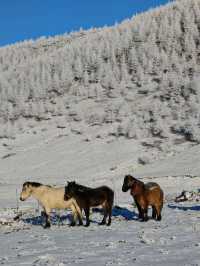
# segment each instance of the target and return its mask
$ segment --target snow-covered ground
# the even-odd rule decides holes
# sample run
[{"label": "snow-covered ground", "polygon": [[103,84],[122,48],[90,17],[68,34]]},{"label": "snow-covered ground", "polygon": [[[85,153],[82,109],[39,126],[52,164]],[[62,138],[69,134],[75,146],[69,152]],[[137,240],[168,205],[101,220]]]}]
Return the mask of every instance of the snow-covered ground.
[{"label": "snow-covered ground", "polygon": [[[72,135],[61,130],[52,128],[46,131],[39,127],[34,129],[38,134],[27,133],[21,134],[14,140],[1,140],[0,157],[0,261],[2,265],[148,265],[200,265],[200,202],[189,202],[175,203],[174,199],[183,189],[191,190],[200,188],[200,171],[198,163],[200,147],[196,146],[186,152],[146,166],[142,166],[137,163],[138,155],[145,153],[135,140],[117,139],[96,139],[92,141],[86,141],[82,135]],[[23,182],[27,180],[37,181],[47,184],[65,185],[66,180],[75,180],[83,184],[93,186],[107,184],[115,190],[115,204],[122,208],[113,208],[113,221],[110,227],[98,226],[97,222],[101,220],[101,213],[95,212],[91,214],[92,222],[90,228],[80,227],[69,228],[70,212],[60,212],[52,214],[52,228],[45,230],[41,227],[41,218],[37,209],[37,202],[31,199],[21,203],[17,200]],[[145,182],[152,181],[158,182],[165,191],[165,203],[163,211],[163,218],[161,222],[150,220],[146,223],[137,221],[137,211],[132,204],[132,199],[128,193],[121,193],[123,178],[127,172],[142,178]],[[13,217],[17,214],[16,206],[24,213],[19,221],[13,221]]]},{"label": "snow-covered ground", "polygon": [[[13,226],[7,228],[3,227],[0,234],[1,244],[1,254],[0,263],[7,265],[142,265],[199,265],[200,243],[199,235],[200,233],[200,217],[198,213],[200,210],[199,204],[191,204],[181,205],[176,205],[172,204],[164,206],[163,216],[163,220],[160,224],[152,220],[146,223],[137,222],[135,214],[132,216],[133,209],[128,205],[129,209],[123,212],[122,210],[114,212],[113,222],[111,227],[100,227],[95,222],[101,219],[98,214],[93,214],[92,217],[93,222],[89,228],[80,227],[72,228],[65,225],[54,224],[49,230],[45,230],[39,225],[29,225],[30,219],[21,224],[20,228]],[[128,216],[131,220],[127,220]]]}]

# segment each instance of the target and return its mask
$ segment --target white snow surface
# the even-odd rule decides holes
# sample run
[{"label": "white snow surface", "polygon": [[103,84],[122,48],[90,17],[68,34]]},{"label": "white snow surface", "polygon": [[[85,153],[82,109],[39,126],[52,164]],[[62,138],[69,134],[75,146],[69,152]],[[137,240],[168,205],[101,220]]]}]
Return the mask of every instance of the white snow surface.
[{"label": "white snow surface", "polygon": [[[65,134],[64,130],[60,131],[54,128],[44,131],[38,126],[34,135],[31,131],[20,135],[14,140],[1,139],[0,160],[0,254],[0,265],[7,265],[142,265],[200,265],[200,202],[191,202],[175,203],[174,198],[183,190],[192,190],[200,187],[200,174],[198,162],[200,150],[198,145],[182,153],[169,158],[143,167],[137,163],[138,154],[142,153],[141,146],[133,140],[123,138],[115,139],[96,139],[92,141],[85,141],[82,135]],[[105,184],[115,189],[115,204],[122,208],[113,208],[113,217],[111,227],[97,225],[103,215],[98,211],[91,213],[91,226],[87,228],[83,227],[69,227],[70,211],[52,212],[52,227],[44,230],[41,225],[41,219],[37,203],[34,199],[23,202],[17,201],[23,182],[28,180],[37,181],[46,184],[64,185],[67,180],[75,180],[83,185],[97,186]],[[157,222],[152,219],[145,223],[137,221],[137,209],[132,205],[133,200],[129,193],[121,192],[124,175],[128,173],[140,178],[145,182],[152,181],[158,182],[164,190],[165,198],[162,222]],[[12,221],[19,211],[24,213],[19,221]],[[19,204],[19,210],[16,209]]]}]

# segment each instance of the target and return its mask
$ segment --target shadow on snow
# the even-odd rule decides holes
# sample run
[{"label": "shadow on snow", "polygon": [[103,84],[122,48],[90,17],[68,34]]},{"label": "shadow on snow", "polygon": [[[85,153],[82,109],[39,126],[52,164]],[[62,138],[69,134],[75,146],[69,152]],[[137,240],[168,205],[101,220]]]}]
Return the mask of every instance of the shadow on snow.
[{"label": "shadow on snow", "polygon": [[189,211],[187,210],[194,211],[200,211],[200,206],[184,206],[173,204],[168,204],[168,207],[171,209],[176,209],[184,211]]},{"label": "shadow on snow", "polygon": [[[121,217],[125,219],[126,220],[138,220],[138,216],[134,211],[130,211],[129,209],[115,205],[112,210],[112,217]],[[98,208],[93,208],[93,212],[98,212],[102,213],[102,209]]]},{"label": "shadow on snow", "polygon": [[[51,216],[51,224],[54,225],[58,225],[69,224],[69,220],[70,222],[72,218],[72,214],[58,215],[54,213]],[[43,225],[44,223],[44,217],[40,215],[38,215],[38,216],[26,218],[22,218],[22,221],[25,223],[35,225]]]},{"label": "shadow on snow", "polygon": [[[131,211],[126,208],[118,206],[114,206],[112,212],[112,217],[118,217],[127,220],[136,220],[138,219],[137,214],[133,211]],[[51,224],[54,225],[69,225],[71,220],[72,220],[72,216],[70,213],[66,214],[59,215],[55,213],[52,213],[51,216]],[[39,215],[38,216],[25,218],[21,218],[24,223],[35,225],[43,225],[44,221],[44,220],[43,216]],[[102,214],[103,213],[101,208],[93,208],[92,211],[94,213],[98,213]],[[91,220],[90,219],[91,223],[97,223],[97,221]],[[85,220],[84,218],[83,221]]]}]

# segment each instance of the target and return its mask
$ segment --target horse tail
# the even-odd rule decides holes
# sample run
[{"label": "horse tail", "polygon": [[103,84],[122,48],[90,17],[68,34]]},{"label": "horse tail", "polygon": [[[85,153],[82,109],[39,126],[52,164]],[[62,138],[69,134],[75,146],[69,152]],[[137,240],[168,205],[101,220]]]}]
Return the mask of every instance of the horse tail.
[{"label": "horse tail", "polygon": [[108,201],[110,206],[112,207],[114,203],[114,191],[110,189],[108,195]]}]

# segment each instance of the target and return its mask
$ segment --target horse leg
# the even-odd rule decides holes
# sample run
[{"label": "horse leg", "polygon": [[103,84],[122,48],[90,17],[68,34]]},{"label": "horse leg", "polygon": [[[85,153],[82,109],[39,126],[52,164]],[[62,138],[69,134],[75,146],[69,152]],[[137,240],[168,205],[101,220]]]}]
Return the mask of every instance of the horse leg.
[{"label": "horse leg", "polygon": [[161,221],[162,217],[160,213],[157,217],[157,221]]},{"label": "horse leg", "polygon": [[82,217],[78,214],[78,215],[79,224],[77,225],[82,226],[83,224]]},{"label": "horse leg", "polygon": [[75,226],[76,225],[77,215],[75,212],[73,215],[72,213],[72,219],[70,225],[71,226]]},{"label": "horse leg", "polygon": [[76,225],[77,217],[79,221],[79,225],[80,225],[84,224],[82,222],[82,216],[81,211],[78,205],[77,204],[73,204],[71,205],[72,215],[72,220],[70,226],[74,226]]},{"label": "horse leg", "polygon": [[108,202],[108,217],[109,215],[107,226],[110,226],[111,224],[112,210],[114,199],[114,192],[109,193],[110,197],[109,195]]},{"label": "horse leg", "polygon": [[148,221],[148,206],[143,206],[142,209],[142,222],[143,222],[146,221],[144,222]]},{"label": "horse leg", "polygon": [[107,212],[107,208],[104,207],[103,210],[104,216],[102,220],[99,224],[100,225],[105,225],[106,224]]},{"label": "horse leg", "polygon": [[86,225],[84,226],[88,227],[90,224],[89,215],[90,209],[91,208],[87,207],[85,208],[84,209],[84,210],[86,218]]},{"label": "horse leg", "polygon": [[76,202],[75,206],[77,217],[78,215],[79,225],[83,225],[82,216],[82,208],[78,206],[80,205],[76,204],[78,203]]},{"label": "horse leg", "polygon": [[111,224],[112,208],[112,206],[109,206],[108,213],[109,216],[107,226],[110,226]]},{"label": "horse leg", "polygon": [[104,201],[102,205],[104,217],[103,218],[100,224],[99,222],[99,225],[105,225],[106,223],[106,219],[108,215],[108,204],[105,200],[105,203]]},{"label": "horse leg", "polygon": [[135,200],[135,203],[138,210],[138,219],[143,219],[143,215],[142,210],[138,202]]},{"label": "horse leg", "polygon": [[157,216],[157,220],[156,218],[157,221],[161,221],[162,217],[161,214],[162,206],[158,205],[160,206],[157,206],[155,207]]},{"label": "horse leg", "polygon": [[42,212],[42,214],[45,219],[45,224],[43,226],[44,229],[49,228],[50,228],[51,224],[50,226],[50,211],[45,210],[45,211]]},{"label": "horse leg", "polygon": [[157,213],[155,206],[152,206],[152,219],[156,219]]},{"label": "horse leg", "polygon": [[80,213],[78,210],[77,213],[78,219],[79,221],[79,225],[78,223],[79,226],[83,225],[82,216],[82,209],[78,208],[80,209]]}]

